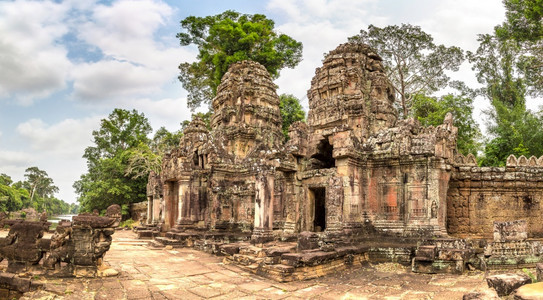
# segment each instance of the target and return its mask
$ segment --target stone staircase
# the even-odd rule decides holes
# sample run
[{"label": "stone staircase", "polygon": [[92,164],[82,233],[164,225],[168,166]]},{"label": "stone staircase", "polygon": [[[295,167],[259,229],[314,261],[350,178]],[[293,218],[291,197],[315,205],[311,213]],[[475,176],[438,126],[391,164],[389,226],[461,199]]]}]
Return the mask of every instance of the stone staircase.
[{"label": "stone staircase", "polygon": [[296,253],[297,243],[293,242],[288,243],[274,242],[270,243],[264,244],[260,247],[246,243],[241,243],[224,245],[220,247],[221,255],[225,255],[224,262],[236,264],[246,271],[281,282],[287,282],[299,280],[304,280],[319,277],[354,266],[359,266],[367,261],[366,248],[352,246],[339,248],[329,251],[324,251],[318,249],[303,250]]},{"label": "stone staircase", "polygon": [[138,239],[152,239],[156,237],[160,236],[160,225],[141,225],[143,226],[138,226],[134,228],[135,233],[138,235]]}]

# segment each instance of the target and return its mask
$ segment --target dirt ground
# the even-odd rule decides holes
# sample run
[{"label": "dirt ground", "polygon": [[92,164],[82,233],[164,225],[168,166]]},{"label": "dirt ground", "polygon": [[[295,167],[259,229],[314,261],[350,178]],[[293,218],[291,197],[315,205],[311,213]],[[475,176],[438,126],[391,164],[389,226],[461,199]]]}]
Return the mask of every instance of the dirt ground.
[{"label": "dirt ground", "polygon": [[234,265],[223,264],[222,258],[191,249],[153,250],[146,247],[146,241],[137,240],[135,234],[130,231],[119,231],[114,234],[114,238],[110,251],[106,254],[105,261],[119,272],[118,276],[92,279],[77,278],[67,279],[37,278],[45,284],[45,290],[28,293],[22,299],[188,299],[382,299],[461,299],[464,294],[479,288],[485,288],[484,272],[471,272],[462,276],[414,274],[401,265],[389,263],[369,266],[351,270],[312,280],[288,283],[280,283],[245,272]]}]

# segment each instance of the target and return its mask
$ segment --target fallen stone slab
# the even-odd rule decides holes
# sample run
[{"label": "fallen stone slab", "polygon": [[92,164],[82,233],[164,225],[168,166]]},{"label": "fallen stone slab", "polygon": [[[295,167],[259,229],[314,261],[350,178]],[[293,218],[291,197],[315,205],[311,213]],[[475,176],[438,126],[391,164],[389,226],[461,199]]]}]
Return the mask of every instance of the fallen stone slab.
[{"label": "fallen stone slab", "polygon": [[436,250],[436,246],[430,245],[428,246],[421,246],[417,249],[416,254],[418,260],[423,261],[433,261],[435,258]]},{"label": "fallen stone slab", "polygon": [[265,252],[267,256],[272,257],[281,256],[284,254],[293,252],[295,249],[295,247],[275,247],[273,248],[265,249]]},{"label": "fallen stone slab", "polygon": [[497,275],[493,275],[486,278],[488,286],[496,290],[497,294],[501,297],[506,296],[510,294],[520,287],[527,284],[531,283],[531,279],[529,276],[522,274],[523,275],[517,274],[499,274]]},{"label": "fallen stone slab", "polygon": [[335,252],[329,252],[317,251],[319,252],[304,253],[302,257],[302,261],[305,265],[314,266],[322,263],[329,260],[333,259],[337,257],[337,253]]},{"label": "fallen stone slab", "polygon": [[516,290],[514,297],[515,300],[539,300],[543,299],[543,282],[537,282],[539,283],[527,284],[523,286],[522,286]]},{"label": "fallen stone slab", "polygon": [[471,292],[464,295],[462,299],[465,300],[498,300],[500,299],[497,294],[495,290],[488,288],[484,288],[486,289],[479,289]]},{"label": "fallen stone slab", "polygon": [[240,246],[241,245],[232,243],[233,244],[225,244],[221,246],[220,247],[220,253],[224,255],[231,255],[238,254],[239,252]]}]

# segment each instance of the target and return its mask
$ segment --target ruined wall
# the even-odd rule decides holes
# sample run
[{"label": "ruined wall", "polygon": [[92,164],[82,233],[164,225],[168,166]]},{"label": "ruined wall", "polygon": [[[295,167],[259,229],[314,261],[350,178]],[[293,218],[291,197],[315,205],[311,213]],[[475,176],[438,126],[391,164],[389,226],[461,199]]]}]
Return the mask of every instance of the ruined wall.
[{"label": "ruined wall", "polygon": [[7,259],[8,263],[7,272],[13,273],[34,272],[62,277],[71,276],[84,276],[93,277],[99,274],[105,253],[109,250],[112,240],[111,236],[121,220],[121,209],[119,205],[112,205],[106,209],[106,216],[102,217],[94,214],[84,213],[74,216],[72,222],[66,221],[60,221],[52,238],[42,238],[51,224],[47,221],[47,215],[42,215],[41,221],[27,221],[19,219],[0,220],[0,225],[10,227],[8,235],[0,239],[0,261]]},{"label": "ruined wall", "polygon": [[467,158],[460,155],[456,159],[456,165],[453,170],[447,198],[447,229],[450,235],[469,236],[474,235],[492,239],[494,221],[505,222],[503,221],[526,220],[528,237],[543,237],[543,223],[541,219],[543,208],[541,204],[543,197],[543,157],[538,159],[534,157],[528,159],[522,155],[519,159],[511,155],[508,159],[506,167],[477,167],[475,159],[471,156]]},{"label": "ruined wall", "polygon": [[401,120],[395,127],[384,130],[368,139],[367,143],[363,145],[364,153],[367,157],[358,173],[361,195],[357,202],[351,202],[350,215],[350,222],[358,222],[369,223],[378,231],[404,235],[438,235],[446,233],[446,195],[449,182],[453,151],[456,145],[456,129],[452,124],[452,115],[447,115],[442,126],[424,128],[414,120]]}]

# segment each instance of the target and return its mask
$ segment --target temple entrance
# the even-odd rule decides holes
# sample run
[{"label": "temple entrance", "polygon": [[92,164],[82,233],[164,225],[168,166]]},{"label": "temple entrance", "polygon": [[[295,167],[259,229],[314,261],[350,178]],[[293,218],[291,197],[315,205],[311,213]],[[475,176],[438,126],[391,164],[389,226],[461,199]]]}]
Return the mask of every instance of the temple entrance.
[{"label": "temple entrance", "polygon": [[325,200],[326,190],[323,186],[318,188],[311,188],[310,193],[314,201],[313,231],[320,232],[325,230],[326,226],[326,215]]},{"label": "temple entrance", "polygon": [[169,229],[175,226],[177,222],[178,215],[179,195],[178,197],[179,189],[179,185],[175,182],[166,182],[166,186],[167,190],[166,192],[165,207],[166,211],[165,222],[165,228]]}]

